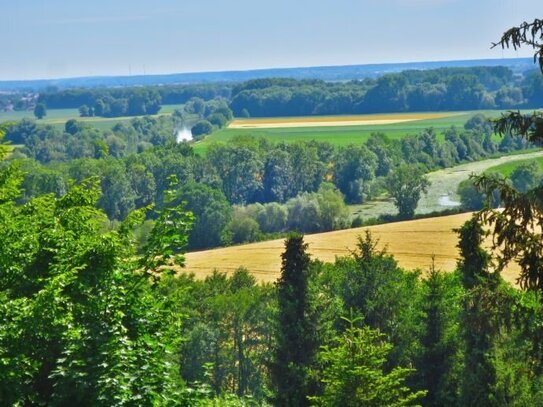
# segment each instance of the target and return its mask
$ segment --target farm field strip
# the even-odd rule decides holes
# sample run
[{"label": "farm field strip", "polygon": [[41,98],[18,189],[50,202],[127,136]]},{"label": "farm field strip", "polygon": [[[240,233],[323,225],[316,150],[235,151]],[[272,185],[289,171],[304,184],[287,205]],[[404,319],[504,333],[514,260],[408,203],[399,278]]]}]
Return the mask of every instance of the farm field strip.
[{"label": "farm field strip", "polygon": [[[347,146],[353,144],[362,144],[366,142],[372,133],[381,132],[391,139],[400,139],[410,135],[418,134],[425,129],[432,128],[436,131],[438,140],[444,140],[443,131],[452,126],[463,127],[466,121],[478,112],[490,117],[497,117],[501,111],[475,111],[423,113],[405,113],[378,115],[364,115],[369,120],[382,120],[394,118],[402,121],[391,124],[370,124],[358,125],[351,123],[339,125],[337,121],[332,126],[308,125],[309,120],[318,121],[333,121],[330,119],[345,120],[349,118],[359,118],[363,116],[322,116],[300,117],[253,119],[247,119],[247,123],[278,123],[288,121],[298,122],[302,119],[306,121],[303,125],[292,127],[268,127],[237,128],[227,127],[215,132],[194,144],[194,149],[197,153],[205,154],[209,146],[215,142],[227,143],[236,137],[247,135],[257,137],[262,137],[274,143],[285,142],[313,141],[327,142],[337,146]],[[407,120],[418,116],[418,120]],[[245,123],[237,119],[233,122]],[[423,119],[429,115],[433,117]]]},{"label": "farm field strip", "polygon": [[235,129],[295,128],[300,127],[360,126],[369,125],[387,125],[412,121],[436,119],[457,115],[463,113],[401,113],[399,114],[365,115],[343,116],[322,116],[300,117],[276,118],[238,119],[231,122],[228,128]]},{"label": "farm field strip", "polygon": [[[305,236],[305,240],[309,245],[309,252],[312,258],[331,263],[338,257],[349,255],[356,247],[357,237],[369,230],[376,238],[380,239],[379,247],[386,247],[389,253],[393,254],[402,268],[428,270],[432,264],[433,255],[436,268],[446,271],[455,270],[458,257],[458,235],[452,230],[459,227],[472,216],[469,212],[456,215],[416,220],[322,233]],[[273,282],[279,277],[284,240],[276,240],[190,253],[186,254],[186,267],[183,271],[195,274],[196,278],[204,278],[216,270],[230,273],[239,267],[245,267],[261,282]],[[518,272],[518,266],[511,266],[502,274],[506,280],[514,283]]]}]

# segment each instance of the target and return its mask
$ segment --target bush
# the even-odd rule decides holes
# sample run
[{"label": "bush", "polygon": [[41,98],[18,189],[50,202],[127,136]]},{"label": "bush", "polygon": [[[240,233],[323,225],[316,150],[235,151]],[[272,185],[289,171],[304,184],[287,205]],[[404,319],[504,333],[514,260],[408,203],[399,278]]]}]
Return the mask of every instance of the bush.
[{"label": "bush", "polygon": [[[476,188],[472,180],[468,179],[460,183],[458,187],[457,192],[460,197],[460,201],[463,209],[471,211],[481,210],[485,205],[487,200],[487,196]],[[500,195],[498,191],[494,191],[490,201],[490,205],[495,208],[499,206],[501,200]]]},{"label": "bush", "polygon": [[463,209],[471,211],[474,211],[482,209],[484,205],[484,195],[478,191],[474,184],[472,180],[465,180],[460,183],[458,187],[457,192],[460,197],[460,201]]},{"label": "bush", "polygon": [[228,120],[223,114],[219,113],[214,113],[207,117],[207,119],[211,124],[216,126],[220,128],[224,127],[228,121]]},{"label": "bush", "polygon": [[252,242],[259,240],[261,236],[260,226],[256,220],[256,214],[263,206],[259,204],[252,204],[254,205],[242,206],[234,206],[232,212],[232,216],[230,221],[224,230],[222,239],[225,244],[238,244]]},{"label": "bush", "polygon": [[288,212],[285,206],[283,206],[275,202],[262,205],[258,205],[259,207],[256,214],[256,219],[263,233],[275,233],[283,231],[285,229],[288,216]]},{"label": "bush", "polygon": [[198,122],[192,127],[191,132],[192,136],[196,138],[197,137],[210,134],[213,130],[213,126],[209,121],[205,120],[202,120]]}]

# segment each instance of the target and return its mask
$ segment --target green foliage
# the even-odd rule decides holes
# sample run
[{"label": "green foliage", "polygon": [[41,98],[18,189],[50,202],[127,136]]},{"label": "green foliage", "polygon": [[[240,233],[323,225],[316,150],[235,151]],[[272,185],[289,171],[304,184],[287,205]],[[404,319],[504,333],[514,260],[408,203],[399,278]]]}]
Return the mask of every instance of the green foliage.
[{"label": "green foliage", "polygon": [[6,134],[5,129],[7,126],[3,124],[0,124],[0,161],[4,159],[8,152],[6,146],[3,141]]},{"label": "green foliage", "polygon": [[539,166],[535,162],[532,162],[522,165],[521,165],[514,169],[510,176],[511,181],[514,188],[520,192],[525,193],[530,190],[536,187],[540,184],[543,179],[543,172],[539,172]]},{"label": "green foliage", "polygon": [[340,150],[337,155],[334,172],[334,182],[345,196],[348,203],[361,203],[365,201],[369,194],[369,183],[374,177],[377,167],[377,157],[364,146],[351,146]]},{"label": "green foliage", "polygon": [[423,176],[423,172],[417,167],[404,165],[392,171],[390,175],[386,178],[385,186],[399,212],[400,219],[409,219],[413,217],[422,193],[426,193],[430,182]]},{"label": "green foliage", "polygon": [[181,350],[181,374],[193,389],[198,381],[210,385],[209,394],[226,395],[233,393],[247,397],[253,397],[261,402],[268,394],[269,379],[268,375],[269,347],[272,335],[272,312],[275,299],[275,293],[270,285],[257,285],[254,278],[244,269],[238,269],[229,278],[224,274],[216,273],[201,281],[183,277],[164,280],[161,285],[178,306],[188,310],[190,315],[185,321],[183,334],[184,340]]},{"label": "green foliage", "polygon": [[235,211],[231,220],[228,224],[223,234],[223,241],[230,244],[238,244],[258,241],[261,233],[258,222],[254,219]]},{"label": "green foliage", "polygon": [[201,120],[196,123],[191,129],[192,136],[196,138],[210,134],[213,130],[213,124],[206,120]]},{"label": "green foliage", "polygon": [[288,210],[288,216],[287,225],[290,230],[296,230],[302,232],[313,232],[333,230],[344,228],[348,226],[349,220],[348,210],[343,200],[342,194],[331,184],[323,183],[318,192],[314,193],[304,193],[296,197],[289,200],[286,205]]},{"label": "green foliage", "polygon": [[223,114],[219,113],[213,113],[207,117],[207,120],[213,125],[219,128],[223,127],[227,124],[228,120]]},{"label": "green foliage", "polygon": [[187,219],[179,210],[172,208],[159,215],[144,257],[138,261],[129,229],[144,218],[141,213],[134,213],[118,231],[101,232],[106,215],[95,207],[100,195],[98,179],[91,179],[73,187],[66,195],[59,199],[49,195],[34,199],[22,206],[16,206],[14,202],[21,177],[13,166],[3,169],[0,184],[0,233],[3,244],[0,248],[0,317],[3,323],[0,333],[0,398],[5,405],[65,405],[74,403],[81,406],[142,405],[171,405],[180,394],[181,386],[173,361],[179,339],[176,335],[180,325],[180,315],[172,313],[166,300],[158,296],[147,277],[160,271],[156,268],[165,261],[156,259],[158,254],[167,260],[172,249],[182,249],[187,230],[179,227],[178,218]]},{"label": "green foliage", "polygon": [[256,219],[263,233],[275,233],[283,231],[285,229],[288,216],[288,212],[285,206],[280,205],[277,203],[273,202],[257,206]]},{"label": "green foliage", "polygon": [[[193,223],[194,218],[192,213],[186,211],[180,206],[172,205],[175,199],[175,191],[169,189],[165,194],[165,206],[158,214],[158,216],[149,236],[144,251],[145,255],[141,259],[140,264],[145,273],[156,273],[160,268],[164,267],[183,266],[184,262],[183,250],[187,244],[188,240],[188,235]],[[177,184],[177,179],[171,175],[170,180],[172,186]]]},{"label": "green foliage", "polygon": [[468,179],[461,182],[458,187],[457,192],[458,196],[459,195],[462,208],[466,210],[471,211],[479,210],[483,208],[485,203],[485,197],[483,193],[481,193],[475,185],[472,179]]},{"label": "green foliage", "polygon": [[262,162],[256,151],[246,146],[236,146],[232,145],[222,146],[216,145],[208,151],[208,159],[211,164],[216,170],[222,180],[224,194],[231,203],[243,204],[253,202],[256,194],[260,192],[262,185],[261,180]]},{"label": "green foliage", "polygon": [[516,260],[521,268],[519,282],[522,288],[541,291],[543,287],[543,280],[541,276],[543,257],[543,241],[541,230],[543,224],[542,207],[541,202],[543,186],[539,186],[525,193],[521,193],[508,184],[504,179],[483,175],[476,180],[476,185],[484,191],[499,191],[504,207],[503,211],[494,211],[490,209],[486,209],[480,213],[480,220],[492,227],[495,247],[504,247],[498,253],[497,257],[499,270],[503,269],[509,262]]},{"label": "green foliage", "polygon": [[229,222],[231,217],[231,208],[222,191],[217,190],[203,184],[198,184],[193,182],[189,182],[181,187],[178,192],[178,200],[185,203],[186,209],[191,211],[195,218],[194,223],[189,235],[188,247],[191,249],[200,249],[219,246],[224,230]]},{"label": "green foliage", "polygon": [[462,274],[462,282],[466,292],[462,317],[465,347],[465,359],[463,376],[462,397],[463,404],[468,406],[489,405],[495,405],[493,389],[496,383],[496,369],[492,361],[492,356],[494,349],[494,343],[499,327],[494,316],[494,309],[489,304],[488,298],[496,295],[496,289],[499,276],[491,272],[491,255],[482,248],[482,243],[486,234],[475,216],[458,230],[460,237],[459,246],[461,259],[458,266]]},{"label": "green foliage", "polygon": [[[416,112],[441,110],[445,111],[460,110],[488,109],[496,106],[497,92],[504,87],[513,86],[520,89],[513,79],[513,71],[504,67],[483,67],[412,70],[384,75],[376,79],[327,82],[313,79],[301,80],[286,78],[265,78],[246,81],[233,86],[230,105],[236,117],[245,117],[250,112],[251,117],[279,117],[298,116],[411,111]],[[504,98],[503,91],[498,100],[502,105],[507,102],[506,108],[517,107],[523,103],[523,98]]]},{"label": "green foliage", "polygon": [[46,107],[44,103],[37,103],[34,109],[34,116],[38,119],[43,119],[47,114],[47,112]]},{"label": "green foliage", "polygon": [[85,105],[81,105],[78,110],[79,112],[80,117],[93,117],[94,115],[94,109],[84,104]]},{"label": "green foliage", "polygon": [[324,346],[319,353],[319,360],[324,366],[321,379],[324,385],[323,395],[310,398],[319,406],[413,406],[418,405],[418,401],[425,395],[424,391],[413,392],[406,386],[405,381],[414,370],[397,367],[387,372],[385,366],[388,354],[391,348],[390,344],[386,343],[382,334],[367,327],[359,328],[354,326],[354,321],[346,320],[349,325],[344,333],[335,338],[333,345]]},{"label": "green foliage", "polygon": [[357,250],[353,252],[351,257],[338,259],[334,272],[337,276],[335,289],[341,296],[345,313],[353,311],[358,315],[362,316],[364,324],[383,333],[394,346],[390,356],[392,365],[413,363],[419,346],[417,337],[420,326],[420,297],[419,272],[406,272],[399,267],[393,256],[387,253],[385,249],[378,250],[379,242],[367,231],[365,236],[359,236],[357,246]]},{"label": "green foliage", "polygon": [[421,353],[417,360],[415,377],[419,387],[429,390],[423,400],[423,406],[435,406],[454,405],[458,399],[461,382],[461,354],[462,344],[458,321],[461,313],[461,299],[463,292],[458,274],[441,272],[432,267],[423,281],[424,296],[421,303],[423,314],[423,330],[421,338]]}]

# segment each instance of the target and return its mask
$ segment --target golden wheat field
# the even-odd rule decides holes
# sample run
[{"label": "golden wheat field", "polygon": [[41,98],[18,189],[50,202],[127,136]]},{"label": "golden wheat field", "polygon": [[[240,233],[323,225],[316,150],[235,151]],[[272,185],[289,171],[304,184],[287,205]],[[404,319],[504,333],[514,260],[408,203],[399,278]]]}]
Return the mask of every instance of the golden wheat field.
[{"label": "golden wheat field", "polygon": [[344,116],[316,116],[294,117],[270,118],[242,119],[236,119],[230,123],[228,127],[232,129],[249,129],[284,128],[307,127],[338,126],[385,125],[420,120],[424,120],[437,119],[451,116],[458,113],[397,113],[395,114],[348,115]]},{"label": "golden wheat field", "polygon": [[[309,235],[305,235],[305,240],[309,245],[309,252],[312,257],[327,262],[333,262],[337,256],[349,255],[356,246],[357,237],[370,230],[375,237],[380,239],[380,247],[387,246],[387,250],[395,256],[401,266],[407,269],[415,269],[428,270],[432,263],[432,256],[434,256],[436,268],[446,271],[454,271],[458,257],[458,251],[456,247],[458,240],[457,234],[452,230],[459,227],[470,218],[471,214],[455,215],[409,221]],[[279,275],[281,263],[280,256],[283,249],[283,240],[269,241],[204,251],[188,253],[186,257],[186,272],[193,273],[200,279],[212,273],[214,269],[229,273],[241,266],[246,267],[260,282],[271,282],[276,280]],[[514,284],[518,272],[518,267],[512,266],[502,274],[504,278]]]}]

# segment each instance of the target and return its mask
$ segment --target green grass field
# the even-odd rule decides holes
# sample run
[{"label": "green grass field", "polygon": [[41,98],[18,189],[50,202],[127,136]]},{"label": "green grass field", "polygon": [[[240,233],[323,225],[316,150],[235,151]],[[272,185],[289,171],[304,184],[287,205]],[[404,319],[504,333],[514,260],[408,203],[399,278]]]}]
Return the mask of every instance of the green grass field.
[{"label": "green grass field", "polygon": [[[131,116],[110,118],[96,117],[83,118],[79,117],[79,113],[78,109],[48,109],[46,117],[37,121],[38,123],[52,125],[58,128],[62,129],[67,121],[71,119],[76,119],[85,122],[90,123],[95,127],[102,130],[111,128],[117,123],[130,121],[135,117]],[[0,112],[0,123],[5,122],[18,121],[24,118],[29,119],[35,119],[32,111],[15,111],[13,112]],[[182,108],[184,105],[164,105],[158,114],[153,116],[170,115],[174,110]]]},{"label": "green grass field", "polygon": [[541,171],[543,171],[543,157],[537,157],[539,158],[520,159],[489,168],[486,172],[489,173],[498,173],[506,177],[510,176],[513,171],[520,166],[525,164],[536,163]]},{"label": "green grass field", "polygon": [[[446,117],[389,124],[348,126],[344,125],[321,127],[271,128],[259,128],[237,129],[225,128],[213,133],[200,142],[195,143],[194,147],[197,152],[204,153],[212,142],[227,142],[236,136],[245,135],[251,135],[257,137],[264,137],[269,140],[275,142],[285,141],[290,142],[315,140],[329,142],[337,146],[343,146],[364,143],[373,132],[383,132],[392,140],[419,133],[423,130],[431,127],[435,129],[442,139],[442,131],[452,126],[462,127],[467,120],[477,113],[482,113],[489,117],[498,117],[501,111],[468,111],[466,112],[455,112],[450,116]],[[342,116],[333,116],[334,119]],[[396,116],[401,117],[401,113]]]}]

